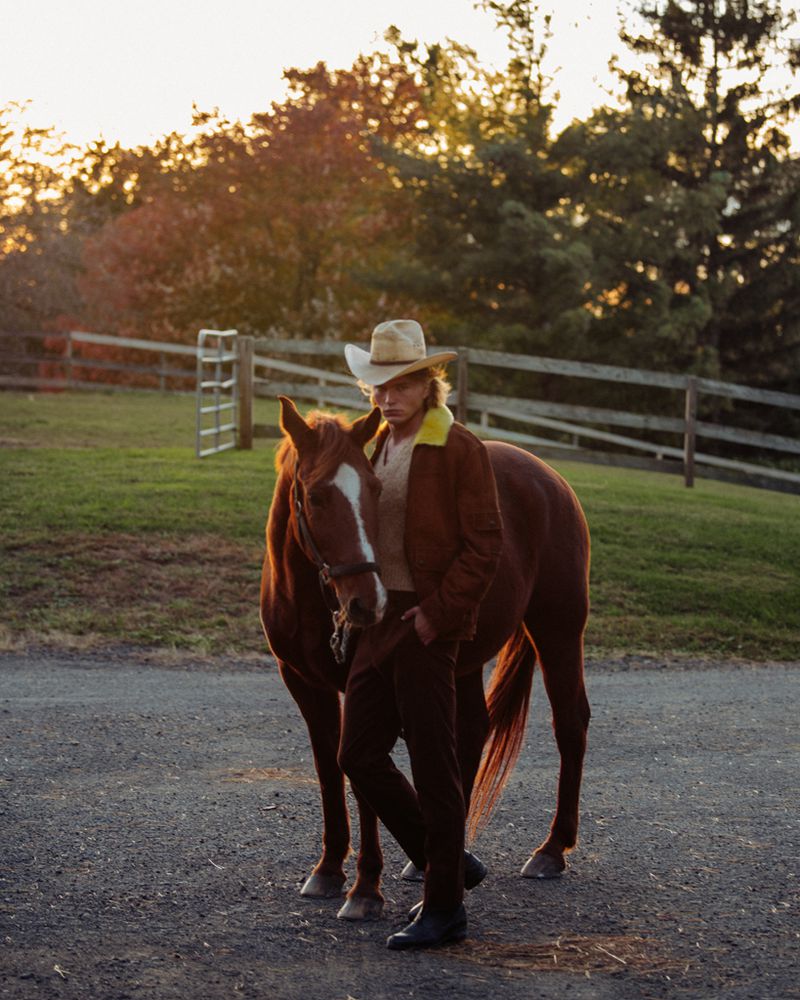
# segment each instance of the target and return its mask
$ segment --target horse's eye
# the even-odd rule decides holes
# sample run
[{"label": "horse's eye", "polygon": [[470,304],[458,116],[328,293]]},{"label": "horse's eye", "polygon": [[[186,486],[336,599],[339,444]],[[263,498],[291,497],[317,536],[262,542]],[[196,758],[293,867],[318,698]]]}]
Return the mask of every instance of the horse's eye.
[{"label": "horse's eye", "polygon": [[313,507],[320,507],[324,505],[325,500],[324,493],[319,490],[313,490],[308,493],[308,502]]}]

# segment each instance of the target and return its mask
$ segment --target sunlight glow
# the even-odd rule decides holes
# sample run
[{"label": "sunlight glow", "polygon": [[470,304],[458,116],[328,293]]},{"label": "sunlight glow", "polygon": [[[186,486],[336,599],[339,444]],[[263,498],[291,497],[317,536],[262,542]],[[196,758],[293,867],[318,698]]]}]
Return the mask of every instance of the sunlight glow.
[{"label": "sunlight glow", "polygon": [[[190,131],[193,106],[244,121],[285,97],[284,67],[309,68],[321,60],[331,68],[349,68],[359,53],[384,48],[383,33],[395,24],[405,39],[431,43],[451,39],[474,48],[483,62],[501,68],[508,62],[507,42],[488,13],[475,9],[471,0],[405,0],[349,0],[344,6],[321,0],[297,0],[289,6],[270,0],[229,0],[224,4],[178,0],[140,0],[135,6],[98,0],[39,0],[34,4],[3,4],[3,31],[0,35],[0,103],[31,101],[25,120],[40,127],[54,126],[70,141],[83,146],[100,137],[129,146],[148,144],[173,131]],[[553,36],[546,68],[561,96],[556,121],[557,128],[607,101],[608,59],[620,50],[616,5],[603,0],[553,0]]]}]

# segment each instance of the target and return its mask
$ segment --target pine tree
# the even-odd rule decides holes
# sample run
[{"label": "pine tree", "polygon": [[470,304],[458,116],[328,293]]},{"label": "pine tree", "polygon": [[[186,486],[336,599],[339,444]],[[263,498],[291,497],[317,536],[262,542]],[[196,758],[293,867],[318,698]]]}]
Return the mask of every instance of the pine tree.
[{"label": "pine tree", "polygon": [[[786,129],[800,103],[784,79],[798,66],[797,46],[786,39],[795,14],[784,14],[777,3],[740,0],[661,0],[638,5],[644,28],[640,34],[623,32],[622,38],[643,61],[643,69],[616,69],[627,93],[622,110],[602,109],[564,135],[559,146],[579,178],[579,205],[597,262],[592,291],[592,353],[643,366],[695,371],[795,391],[800,387],[800,282],[797,277],[800,194],[797,159],[791,155]],[[783,70],[783,87],[771,82]]]},{"label": "pine tree", "polygon": [[413,240],[379,279],[385,286],[411,295],[431,318],[439,340],[521,352],[580,356],[582,335],[588,326],[584,289],[589,271],[589,252],[580,233],[560,208],[571,183],[550,157],[552,106],[548,99],[549,81],[542,69],[550,23],[529,0],[486,4],[509,34],[511,57],[506,73],[492,73],[479,66],[468,49],[432,46],[417,54],[416,70],[431,108],[427,130],[413,147],[383,153],[403,190],[414,199]]}]

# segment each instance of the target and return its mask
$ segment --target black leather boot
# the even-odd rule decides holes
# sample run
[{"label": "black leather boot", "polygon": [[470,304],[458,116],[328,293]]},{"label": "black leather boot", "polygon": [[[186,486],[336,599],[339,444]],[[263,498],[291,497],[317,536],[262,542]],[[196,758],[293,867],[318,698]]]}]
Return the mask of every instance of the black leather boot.
[{"label": "black leather boot", "polygon": [[464,905],[460,904],[457,908],[444,911],[440,910],[422,909],[414,921],[401,931],[395,933],[387,939],[387,948],[394,950],[434,947],[463,940],[467,933],[467,917]]}]

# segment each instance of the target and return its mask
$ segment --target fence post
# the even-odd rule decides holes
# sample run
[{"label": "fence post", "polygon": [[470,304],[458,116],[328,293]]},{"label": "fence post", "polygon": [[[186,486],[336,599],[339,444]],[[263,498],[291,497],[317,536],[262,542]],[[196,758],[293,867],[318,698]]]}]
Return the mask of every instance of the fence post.
[{"label": "fence post", "polygon": [[73,366],[72,362],[73,352],[73,346],[72,333],[68,331],[66,335],[65,364],[66,383],[68,389],[73,388]]},{"label": "fence post", "polygon": [[465,348],[459,348],[457,362],[457,386],[456,409],[456,420],[465,425],[467,421],[468,401],[468,350]]},{"label": "fence post", "polygon": [[684,462],[684,481],[687,488],[693,487],[694,483],[697,404],[697,377],[688,375],[685,402]]},{"label": "fence post", "polygon": [[253,446],[253,408],[254,386],[254,336],[240,336],[236,338],[238,361],[238,449],[251,450]]}]

